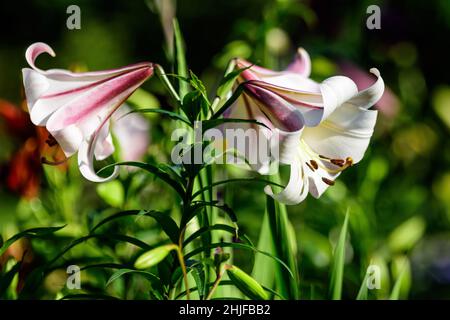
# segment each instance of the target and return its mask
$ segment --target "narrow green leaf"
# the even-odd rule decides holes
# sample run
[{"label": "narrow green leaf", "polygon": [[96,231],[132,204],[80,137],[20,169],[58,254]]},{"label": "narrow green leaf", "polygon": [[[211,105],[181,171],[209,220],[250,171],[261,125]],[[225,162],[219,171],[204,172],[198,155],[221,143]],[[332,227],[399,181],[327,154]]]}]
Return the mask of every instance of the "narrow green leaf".
[{"label": "narrow green leaf", "polygon": [[148,251],[151,247],[144,242],[136,238],[121,234],[107,234],[91,234],[77,239],[73,241],[68,245],[51,260],[45,266],[42,271],[43,273],[47,269],[74,247],[88,240],[93,239],[110,240],[120,242],[126,242],[134,245],[140,248]]},{"label": "narrow green leaf", "polygon": [[[274,249],[274,255],[288,266],[290,270],[293,270],[294,281],[288,277],[284,271],[277,265],[275,267],[275,276],[277,291],[281,294],[289,299],[298,299],[298,276],[296,258],[296,254],[293,250],[291,244],[293,241],[291,238],[292,234],[288,230],[289,226],[289,222],[285,205],[278,203],[270,196],[266,196],[266,209],[271,233],[272,245]],[[278,182],[279,177],[271,177],[277,181]]]},{"label": "narrow green leaf", "polygon": [[367,286],[368,272],[366,271],[365,275],[362,282],[356,298],[356,300],[367,300],[368,298],[368,290]]},{"label": "narrow green leaf", "polygon": [[172,242],[177,243],[179,235],[179,229],[175,221],[167,214],[162,212],[151,210],[152,211],[132,210],[122,211],[114,214],[105,218],[99,222],[92,228],[90,232],[91,234],[103,225],[114,220],[128,216],[146,216],[154,218],[160,225],[163,230],[168,236]]},{"label": "narrow green leaf", "polygon": [[20,268],[22,262],[18,262],[7,272],[0,277],[0,298],[5,298],[5,294],[13,281],[13,280],[15,276],[18,272]]},{"label": "narrow green leaf", "polygon": [[34,228],[26,230],[17,234],[6,240],[0,248],[0,256],[16,241],[21,238],[26,237],[31,237],[29,238],[37,237],[46,236],[54,233],[59,230],[60,230],[66,226],[64,225],[65,226],[55,227],[50,227]]},{"label": "narrow green leaf", "polygon": [[173,250],[177,250],[177,246],[173,244],[168,245],[160,246],[144,253],[138,257],[133,266],[137,269],[147,269],[151,267],[156,265],[166,258],[169,253]]},{"label": "narrow green leaf", "polygon": [[262,179],[254,177],[255,178],[238,178],[230,179],[222,181],[215,182],[205,187],[198,190],[193,194],[192,198],[194,199],[201,194],[201,193],[210,189],[217,186],[230,183],[236,183],[249,182],[253,183],[254,182],[259,183],[263,183],[271,185],[281,187],[279,188],[284,188],[284,186],[278,183],[274,182],[270,180]]},{"label": "narrow green leaf", "polygon": [[121,269],[126,267],[125,266],[124,264],[112,263],[101,263],[97,264],[87,265],[80,268],[80,271],[92,269],[98,268],[102,269],[101,268]]},{"label": "narrow green leaf", "polygon": [[[217,96],[221,98],[225,97],[231,90],[237,79],[243,71],[244,71],[250,68],[252,66],[248,66],[248,67],[243,68],[232,71],[226,74],[225,76],[222,80],[217,90]],[[235,64],[236,63],[231,64],[234,66]]]},{"label": "narrow green leaf", "polygon": [[186,239],[185,239],[183,243],[183,247],[184,247],[191,242],[203,234],[214,230],[218,230],[225,231],[235,236],[237,232],[240,239],[243,238],[248,244],[252,245],[250,241],[246,236],[242,234],[234,227],[228,226],[230,225],[220,224],[216,224],[211,226],[206,227],[202,227],[192,234]]},{"label": "narrow green leaf", "polygon": [[[185,46],[182,34],[177,19],[174,19],[173,23],[174,29],[174,41],[175,47],[176,65],[176,69],[179,76],[187,78],[188,76],[186,59],[185,54]],[[183,81],[179,81],[179,96],[182,98],[187,94],[188,90],[188,84]]]},{"label": "narrow green leaf", "polygon": [[399,275],[396,280],[389,298],[391,300],[397,300],[400,298],[401,288],[403,280],[405,273],[405,269],[403,269]]},{"label": "narrow green leaf", "polygon": [[152,283],[160,281],[159,277],[147,271],[130,269],[120,269],[115,272],[108,280],[105,286],[106,287],[107,287],[113,282],[119,278],[126,274],[138,274],[143,276],[147,279]]},{"label": "narrow green leaf", "polygon": [[235,213],[232,208],[225,204],[221,205],[217,204],[217,201],[208,202],[202,201],[197,201],[199,202],[195,202],[191,208],[191,213],[186,219],[186,223],[192,219],[199,211],[200,210],[205,207],[214,207],[219,209],[226,213],[232,222],[235,223],[237,222],[237,217]]},{"label": "narrow green leaf", "polygon": [[155,165],[147,163],[130,161],[125,162],[120,162],[111,164],[104,167],[99,171],[99,173],[107,169],[111,168],[115,166],[130,166],[140,168],[144,170],[153,174],[165,182],[170,186],[184,199],[185,192],[183,187],[178,181],[173,179],[168,173],[164,171],[159,167]]},{"label": "narrow green leaf", "polygon": [[200,300],[202,300],[207,296],[208,292],[208,287],[206,281],[206,274],[205,269],[203,264],[204,263],[198,262],[188,268],[193,271],[191,273],[197,286],[199,294]]},{"label": "narrow green leaf", "polygon": [[160,114],[165,115],[174,120],[178,120],[190,125],[190,123],[188,119],[177,113],[163,109],[153,108],[140,108],[131,111],[126,114],[127,115],[133,113],[156,113]]},{"label": "narrow green leaf", "polygon": [[243,92],[244,90],[244,86],[241,84],[240,84],[233,93],[232,95],[223,105],[211,118],[212,119],[217,119],[234,103]]},{"label": "narrow green leaf", "polygon": [[[252,277],[262,285],[264,285],[269,288],[273,288],[275,279],[275,266],[272,260],[268,257],[260,254],[256,254],[253,268],[252,273]],[[262,251],[268,252],[274,255],[273,241],[272,236],[269,225],[267,213],[264,216],[259,237],[258,244],[257,248]]]},{"label": "narrow green leaf", "polygon": [[345,250],[346,238],[348,226],[349,216],[349,212],[347,211],[343,225],[340,233],[339,238],[334,251],[333,258],[330,287],[330,295],[333,300],[340,300],[342,296],[342,288],[344,271],[345,255]]},{"label": "narrow green leaf", "polygon": [[192,124],[197,120],[199,115],[202,110],[207,110],[208,106],[208,102],[203,96],[201,92],[197,90],[189,92],[183,97],[182,104],[182,108],[184,112]]},{"label": "narrow green leaf", "polygon": [[396,280],[394,285],[390,296],[390,300],[397,300],[402,299],[407,297],[408,293],[411,283],[411,273],[409,259],[405,256],[395,256],[392,261],[392,273],[397,276]]}]

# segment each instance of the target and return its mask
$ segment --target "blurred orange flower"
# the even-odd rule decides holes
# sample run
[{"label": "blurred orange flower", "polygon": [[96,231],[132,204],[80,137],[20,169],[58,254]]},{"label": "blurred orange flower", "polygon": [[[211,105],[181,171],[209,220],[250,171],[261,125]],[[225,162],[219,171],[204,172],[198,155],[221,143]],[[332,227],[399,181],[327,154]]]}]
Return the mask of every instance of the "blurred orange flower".
[{"label": "blurred orange flower", "polygon": [[[28,114],[24,110],[9,102],[4,100],[0,100],[0,126],[3,126],[3,132],[16,143],[16,147],[6,163],[0,164],[0,175],[2,184],[5,184],[9,190],[17,193],[26,198],[32,198],[37,196],[39,191],[40,179],[42,171],[42,159],[58,159],[65,158],[63,153],[46,129],[42,127],[35,127],[31,122]],[[50,161],[44,160],[48,163]]]}]

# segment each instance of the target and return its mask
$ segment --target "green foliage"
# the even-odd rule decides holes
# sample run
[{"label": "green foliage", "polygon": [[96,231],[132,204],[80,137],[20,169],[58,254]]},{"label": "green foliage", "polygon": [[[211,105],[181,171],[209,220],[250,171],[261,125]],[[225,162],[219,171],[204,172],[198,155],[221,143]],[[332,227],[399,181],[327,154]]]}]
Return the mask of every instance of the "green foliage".
[{"label": "green foliage", "polygon": [[[443,4],[418,3],[407,6],[385,2],[383,10],[396,12],[396,22],[384,19],[382,33],[368,32],[359,22],[364,21],[365,4],[342,4],[332,16],[320,6],[292,1],[242,1],[230,5],[214,1],[202,3],[202,10],[179,2],[177,15],[182,27],[173,16],[153,17],[137,2],[120,2],[121,12],[103,11],[101,3],[85,3],[91,20],[77,32],[68,32],[61,22],[49,21],[46,28],[36,27],[40,34],[52,39],[57,50],[56,65],[76,70],[116,67],[140,59],[162,62],[154,65],[155,76],[126,101],[134,109],[128,113],[144,115],[151,127],[151,141],[142,160],[116,163],[112,158],[98,161],[99,174],[110,172],[114,166],[123,167],[117,180],[96,185],[82,180],[75,159],[70,159],[62,166],[34,166],[16,189],[36,181],[39,193],[21,198],[9,190],[11,181],[6,178],[10,172],[28,173],[18,155],[37,141],[32,127],[12,133],[4,114],[0,114],[0,162],[2,173],[0,196],[0,299],[218,299],[222,298],[279,299],[372,299],[449,298],[447,268],[450,219],[449,121],[450,91],[444,71],[449,49],[422,36],[429,33],[445,39],[449,26]],[[319,81],[344,72],[343,62],[351,61],[362,73],[372,65],[380,69],[389,94],[375,107],[379,110],[376,129],[364,159],[353,168],[345,171],[318,200],[310,196],[299,205],[286,208],[264,194],[263,187],[283,188],[286,183],[284,167],[278,179],[263,177],[232,166],[208,165],[174,165],[170,163],[173,129],[184,128],[191,135],[194,121],[201,121],[203,131],[230,123],[265,124],[249,119],[224,119],[223,115],[244,93],[245,85],[237,82],[245,69],[236,69],[236,58],[242,58],[271,69],[284,70],[299,44],[309,50],[312,60],[312,79]],[[34,35],[11,32],[8,50],[0,50],[0,104],[6,98],[20,105],[20,69],[24,66],[23,50]],[[83,272],[82,290],[72,291],[56,283],[65,283],[67,265],[78,264]],[[367,267],[378,266],[381,276],[379,289],[367,288]],[[34,0],[30,12],[62,9],[61,5]],[[420,25],[420,33],[391,29],[407,19],[411,30]],[[165,61],[159,35],[163,28],[169,57]],[[30,18],[26,12],[15,23],[25,25]],[[430,53],[441,67],[437,72],[429,58]],[[438,17],[424,24],[422,15]],[[7,6],[17,11],[15,2],[7,2]],[[350,210],[343,222],[340,213]],[[43,57],[43,69],[50,64]]]},{"label": "green foliage", "polygon": [[239,268],[235,266],[228,266],[226,269],[231,281],[248,297],[253,300],[267,300],[268,296],[266,292],[260,284],[250,276]]},{"label": "green foliage", "polygon": [[347,212],[345,218],[344,223],[341,229],[338,241],[335,247],[333,255],[333,262],[331,271],[330,292],[330,297],[334,300],[341,299],[342,295],[342,289],[344,274],[345,252],[346,241],[348,225],[349,217],[349,212]]}]

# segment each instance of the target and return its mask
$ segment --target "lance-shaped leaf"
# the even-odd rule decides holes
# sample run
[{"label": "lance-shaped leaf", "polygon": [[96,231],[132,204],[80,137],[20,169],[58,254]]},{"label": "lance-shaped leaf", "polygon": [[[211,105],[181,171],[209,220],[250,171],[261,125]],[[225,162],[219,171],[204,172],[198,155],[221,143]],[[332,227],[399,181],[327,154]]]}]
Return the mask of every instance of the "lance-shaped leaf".
[{"label": "lance-shaped leaf", "polygon": [[134,264],[135,268],[140,269],[146,269],[156,265],[166,258],[169,253],[173,250],[177,250],[177,246],[173,244],[168,244],[170,245],[165,245],[158,247],[146,252],[138,257]]}]

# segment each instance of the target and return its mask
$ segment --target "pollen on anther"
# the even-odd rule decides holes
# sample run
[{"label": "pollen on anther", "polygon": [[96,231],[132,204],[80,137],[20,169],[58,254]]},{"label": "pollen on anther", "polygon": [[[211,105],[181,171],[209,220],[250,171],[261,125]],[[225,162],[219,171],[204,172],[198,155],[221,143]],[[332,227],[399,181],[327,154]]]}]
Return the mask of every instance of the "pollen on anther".
[{"label": "pollen on anther", "polygon": [[330,161],[331,163],[340,167],[344,166],[345,162],[344,160],[340,159],[331,159]]},{"label": "pollen on anther", "polygon": [[305,163],[311,171],[315,171],[315,169],[307,162],[305,162]]},{"label": "pollen on anther", "polygon": [[322,177],[322,181],[330,186],[332,186],[336,183],[334,181],[324,177]]},{"label": "pollen on anther", "polygon": [[314,160],[310,160],[310,163],[313,168],[317,170],[319,166],[318,165],[316,161]]},{"label": "pollen on anther", "polygon": [[351,157],[347,157],[346,159],[346,163],[348,166],[352,166],[353,164],[353,159]]},{"label": "pollen on anther", "polygon": [[48,139],[45,140],[45,141],[49,147],[52,147],[58,144],[58,143],[54,137],[50,135],[49,134]]}]

